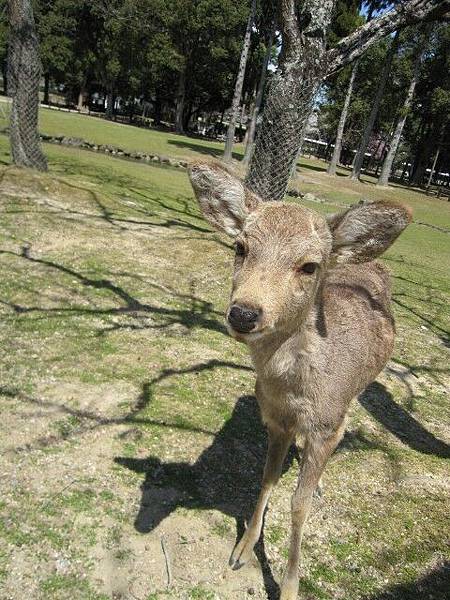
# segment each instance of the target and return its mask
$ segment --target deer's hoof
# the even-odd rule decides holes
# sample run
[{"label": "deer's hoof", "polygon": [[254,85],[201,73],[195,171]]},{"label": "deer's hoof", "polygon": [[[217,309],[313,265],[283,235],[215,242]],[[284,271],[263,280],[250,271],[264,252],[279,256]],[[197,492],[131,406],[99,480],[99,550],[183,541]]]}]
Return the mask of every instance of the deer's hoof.
[{"label": "deer's hoof", "polygon": [[244,566],[252,557],[253,550],[256,540],[247,535],[248,532],[245,532],[240,541],[237,545],[233,551],[229,560],[229,565],[233,570],[237,570]]}]

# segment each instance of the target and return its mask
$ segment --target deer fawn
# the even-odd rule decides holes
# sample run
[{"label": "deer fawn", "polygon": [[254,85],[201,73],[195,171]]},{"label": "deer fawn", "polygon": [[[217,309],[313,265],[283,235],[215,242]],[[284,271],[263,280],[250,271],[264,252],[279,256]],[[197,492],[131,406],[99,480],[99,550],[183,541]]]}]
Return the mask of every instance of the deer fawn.
[{"label": "deer fawn", "polygon": [[392,350],[395,330],[390,308],[390,277],[384,266],[372,260],[389,247],[411,220],[411,215],[407,208],[385,202],[360,204],[327,218],[299,205],[279,202],[264,202],[244,187],[243,183],[222,166],[215,164],[195,164],[190,167],[190,179],[204,216],[214,227],[235,238],[236,253],[231,298],[226,317],[228,330],[234,338],[248,345],[257,375],[256,394],[262,417],[268,432],[268,449],[261,490],[253,515],[244,534],[231,555],[230,565],[237,570],[251,558],[253,548],[260,536],[264,513],[272,489],[279,478],[286,453],[298,433],[305,438],[296,490],[292,498],[292,525],[288,564],[281,586],[281,600],[297,599],[299,554],[304,525],[310,509],[313,495],[328,460],[343,436],[349,402],[373,381],[386,364]]}]

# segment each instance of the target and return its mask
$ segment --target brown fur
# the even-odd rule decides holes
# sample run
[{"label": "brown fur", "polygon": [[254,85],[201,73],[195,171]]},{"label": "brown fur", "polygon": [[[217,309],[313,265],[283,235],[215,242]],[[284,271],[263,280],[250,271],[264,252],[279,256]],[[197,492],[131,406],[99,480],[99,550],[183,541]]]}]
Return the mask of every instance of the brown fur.
[{"label": "brown fur", "polygon": [[[343,435],[349,403],[377,376],[389,358],[394,342],[394,323],[390,310],[390,288],[389,275],[382,265],[372,260],[386,249],[409,223],[411,215],[404,207],[386,203],[358,205],[328,219],[298,204],[264,203],[244,188],[241,182],[219,166],[199,164],[191,167],[190,178],[205,217],[215,226],[235,237],[244,249],[246,255],[236,257],[230,306],[239,305],[259,312],[257,324],[250,333],[241,333],[229,327],[231,335],[248,345],[257,374],[256,393],[263,420],[268,427],[269,445],[260,497],[246,532],[232,553],[230,565],[239,569],[249,558],[261,531],[263,516],[271,490],[279,477],[286,452],[297,434],[301,433],[305,440],[297,488],[292,499],[292,530],[288,564],[281,588],[281,600],[292,600],[297,597],[300,544],[313,493],[329,458]],[[319,264],[314,274],[303,273],[301,266],[311,262]]]}]

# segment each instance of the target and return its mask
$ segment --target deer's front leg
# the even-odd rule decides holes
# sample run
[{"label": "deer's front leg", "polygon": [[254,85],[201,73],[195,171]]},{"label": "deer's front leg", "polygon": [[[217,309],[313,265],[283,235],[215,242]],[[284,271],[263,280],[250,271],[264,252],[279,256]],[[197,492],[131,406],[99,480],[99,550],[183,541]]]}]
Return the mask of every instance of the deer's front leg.
[{"label": "deer's front leg", "polygon": [[294,435],[285,433],[278,430],[276,431],[268,428],[268,449],[264,471],[262,486],[254,512],[248,526],[241,539],[233,551],[229,561],[230,566],[235,570],[240,568],[251,558],[253,549],[260,536],[263,522],[264,512],[272,490],[280,477],[284,460],[290,445],[293,441]]},{"label": "deer's front leg", "polygon": [[292,498],[292,524],[288,563],[286,571],[282,582],[280,600],[297,600],[299,579],[298,572],[300,553],[300,549],[304,525],[310,509],[313,495],[328,460],[342,437],[345,427],[342,423],[339,428],[329,436],[309,435],[306,439],[305,446],[303,451],[297,487]]}]

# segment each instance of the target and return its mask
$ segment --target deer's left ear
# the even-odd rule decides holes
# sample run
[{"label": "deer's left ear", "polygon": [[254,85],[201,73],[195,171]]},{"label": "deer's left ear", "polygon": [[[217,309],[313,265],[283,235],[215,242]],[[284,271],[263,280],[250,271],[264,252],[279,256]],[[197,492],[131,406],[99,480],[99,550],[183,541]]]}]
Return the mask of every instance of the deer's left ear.
[{"label": "deer's left ear", "polygon": [[343,263],[354,263],[370,261],[383,253],[395,240],[411,221],[412,215],[409,209],[404,206],[386,202],[369,202],[356,205],[343,212],[331,216],[327,219],[333,238],[331,257],[332,262]]},{"label": "deer's left ear", "polygon": [[242,230],[249,213],[256,209],[260,201],[255,195],[245,188],[241,180],[220,164],[196,163],[189,168],[189,176],[197,199],[205,219],[217,229],[221,230],[233,237],[237,236]]}]

